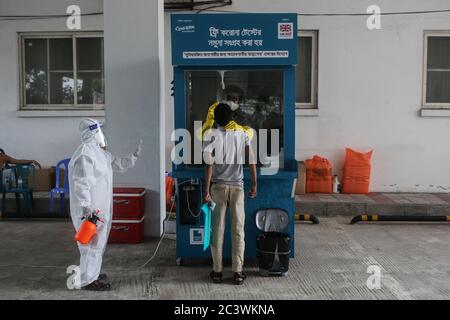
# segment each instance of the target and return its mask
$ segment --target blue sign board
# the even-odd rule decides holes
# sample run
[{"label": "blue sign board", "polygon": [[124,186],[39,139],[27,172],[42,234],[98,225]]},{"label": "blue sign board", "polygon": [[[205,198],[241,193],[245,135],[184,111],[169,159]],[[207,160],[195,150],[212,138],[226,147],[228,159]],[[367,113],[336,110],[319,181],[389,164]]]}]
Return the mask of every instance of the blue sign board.
[{"label": "blue sign board", "polygon": [[231,65],[297,65],[297,14],[173,14],[171,18],[172,48],[172,65],[177,66],[208,66]]}]

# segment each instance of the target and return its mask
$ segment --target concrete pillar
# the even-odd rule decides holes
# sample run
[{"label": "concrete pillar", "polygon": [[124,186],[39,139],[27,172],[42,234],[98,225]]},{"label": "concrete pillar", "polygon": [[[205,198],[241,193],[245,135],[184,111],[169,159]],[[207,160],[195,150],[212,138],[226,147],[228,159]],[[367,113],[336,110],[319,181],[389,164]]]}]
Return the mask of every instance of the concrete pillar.
[{"label": "concrete pillar", "polygon": [[144,140],[143,152],[135,168],[131,169],[126,174],[114,174],[114,185],[119,186],[142,186],[147,189],[146,204],[145,231],[146,236],[158,237],[161,233],[163,218],[165,214],[164,191],[164,117],[160,99],[161,84],[160,59],[164,58],[159,43],[163,37],[159,37],[158,33],[163,31],[163,6],[162,1],[136,0],[104,0],[104,36],[106,123],[105,129],[111,152],[117,155],[124,155],[134,151],[141,136]]}]

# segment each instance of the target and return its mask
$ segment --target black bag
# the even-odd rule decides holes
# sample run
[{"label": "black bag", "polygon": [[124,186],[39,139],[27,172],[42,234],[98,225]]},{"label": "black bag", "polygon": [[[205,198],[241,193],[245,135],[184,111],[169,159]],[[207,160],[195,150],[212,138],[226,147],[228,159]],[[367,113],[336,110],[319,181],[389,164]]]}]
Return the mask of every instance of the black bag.
[{"label": "black bag", "polygon": [[286,276],[289,268],[290,250],[290,235],[286,233],[274,232],[263,232],[257,236],[257,255],[260,273],[261,275],[268,276],[276,275],[281,276]]}]

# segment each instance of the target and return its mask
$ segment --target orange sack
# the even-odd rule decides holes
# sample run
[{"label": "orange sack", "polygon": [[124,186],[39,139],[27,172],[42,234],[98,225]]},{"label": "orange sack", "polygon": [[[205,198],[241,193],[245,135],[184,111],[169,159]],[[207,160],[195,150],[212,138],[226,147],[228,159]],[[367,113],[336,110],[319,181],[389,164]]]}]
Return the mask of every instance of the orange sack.
[{"label": "orange sack", "polygon": [[306,193],[332,193],[332,167],[330,162],[326,159],[316,155],[311,159],[305,160],[306,172]]},{"label": "orange sack", "polygon": [[371,170],[371,161],[373,150],[366,153],[357,152],[349,148],[346,148],[346,155],[344,169],[343,184],[342,193],[353,194],[368,194],[369,190]]}]

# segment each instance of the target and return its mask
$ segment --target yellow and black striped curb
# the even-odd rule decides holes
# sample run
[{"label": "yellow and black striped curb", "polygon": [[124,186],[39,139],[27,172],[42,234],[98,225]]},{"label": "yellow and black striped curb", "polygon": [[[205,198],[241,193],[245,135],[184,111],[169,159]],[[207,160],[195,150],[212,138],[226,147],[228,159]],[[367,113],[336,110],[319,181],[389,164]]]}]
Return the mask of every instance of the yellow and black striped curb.
[{"label": "yellow and black striped curb", "polygon": [[351,225],[360,222],[378,222],[382,221],[401,222],[450,222],[450,215],[435,216],[423,215],[365,215],[357,215],[351,221]]},{"label": "yellow and black striped curb", "polygon": [[306,214],[300,214],[296,213],[294,216],[294,220],[297,222],[304,221],[309,221],[313,223],[314,224],[318,224],[320,223],[318,218],[316,216],[305,213]]}]

